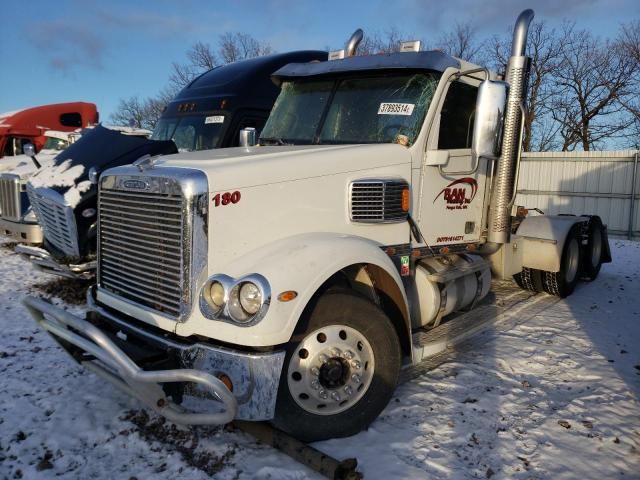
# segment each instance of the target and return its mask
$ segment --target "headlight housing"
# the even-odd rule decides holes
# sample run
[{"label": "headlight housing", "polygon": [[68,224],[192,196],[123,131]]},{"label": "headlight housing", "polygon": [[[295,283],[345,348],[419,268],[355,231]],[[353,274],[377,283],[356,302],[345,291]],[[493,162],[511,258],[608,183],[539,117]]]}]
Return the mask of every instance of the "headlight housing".
[{"label": "headlight housing", "polygon": [[204,316],[210,319],[227,321],[240,326],[250,326],[260,321],[265,315],[270,303],[271,292],[268,282],[262,275],[256,274],[248,275],[235,280],[227,275],[213,275],[205,284],[200,295],[200,308]]},{"label": "headlight housing", "polygon": [[31,206],[29,206],[29,207],[23,218],[24,223],[25,222],[30,222],[35,223],[37,222],[37,218],[35,212]]}]

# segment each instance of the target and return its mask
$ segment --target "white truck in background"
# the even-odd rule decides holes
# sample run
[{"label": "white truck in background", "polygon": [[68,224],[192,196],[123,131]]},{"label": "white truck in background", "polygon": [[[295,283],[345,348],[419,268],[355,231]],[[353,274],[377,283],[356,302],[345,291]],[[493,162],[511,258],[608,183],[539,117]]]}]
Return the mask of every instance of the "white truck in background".
[{"label": "white truck in background", "polygon": [[28,152],[7,158],[2,162],[3,171],[0,175],[0,235],[11,238],[16,241],[33,244],[40,244],[43,240],[42,230],[30,205],[27,195],[26,183],[33,173],[43,166],[51,164],[57,155],[80,137],[80,132],[68,132],[49,130],[44,133],[45,141],[35,160],[35,152],[32,144],[26,144]]},{"label": "white truck in background", "polygon": [[282,89],[257,146],[176,154],[106,171],[100,178],[99,209],[98,281],[88,297],[89,309],[84,319],[36,298],[24,299],[35,320],[79,362],[175,422],[189,424],[224,424],[234,419],[270,421],[279,428],[305,441],[352,435],[368,426],[384,408],[394,392],[401,369],[422,361],[429,353],[420,340],[463,308],[472,311],[489,291],[493,278],[514,279],[522,288],[569,296],[579,279],[593,280],[610,257],[606,229],[597,217],[531,215],[514,205],[530,59],[525,56],[526,36],[534,12],[526,9],[516,21],[512,52],[504,82],[486,69],[435,51],[421,52],[416,42],[404,43],[400,53],[370,56],[353,56],[362,32],[352,38],[346,51],[330,56],[331,61],[287,65],[273,75]]}]

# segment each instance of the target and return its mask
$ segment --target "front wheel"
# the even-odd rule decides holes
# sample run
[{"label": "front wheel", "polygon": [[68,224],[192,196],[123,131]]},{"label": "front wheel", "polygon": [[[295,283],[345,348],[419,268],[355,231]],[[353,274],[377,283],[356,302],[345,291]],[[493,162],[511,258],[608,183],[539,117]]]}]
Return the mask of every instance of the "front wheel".
[{"label": "front wheel", "polygon": [[401,364],[401,351],[397,335],[391,322],[384,312],[367,299],[347,291],[342,292],[328,292],[320,296],[307,314],[302,318],[288,347],[279,388],[274,425],[299,439],[307,442],[352,435],[364,429],[374,420],[387,404],[395,390]]}]

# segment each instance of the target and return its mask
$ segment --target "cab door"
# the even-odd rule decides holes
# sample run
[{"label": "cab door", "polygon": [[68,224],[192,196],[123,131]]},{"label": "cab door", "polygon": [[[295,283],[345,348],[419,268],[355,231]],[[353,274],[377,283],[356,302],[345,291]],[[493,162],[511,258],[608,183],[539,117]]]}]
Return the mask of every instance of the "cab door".
[{"label": "cab door", "polygon": [[442,245],[477,242],[481,234],[485,190],[488,164],[484,158],[477,162],[472,158],[471,149],[478,85],[477,81],[461,79],[450,83],[441,106],[440,114],[430,131],[423,168],[423,192],[421,198],[420,219],[420,229],[428,245]]}]

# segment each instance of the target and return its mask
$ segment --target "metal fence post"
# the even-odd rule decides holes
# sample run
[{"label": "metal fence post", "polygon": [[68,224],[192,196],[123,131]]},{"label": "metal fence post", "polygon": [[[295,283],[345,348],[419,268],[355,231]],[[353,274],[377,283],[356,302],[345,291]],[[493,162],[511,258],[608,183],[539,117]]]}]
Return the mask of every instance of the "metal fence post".
[{"label": "metal fence post", "polygon": [[628,231],[628,239],[633,241],[634,231],[635,209],[636,193],[637,173],[639,152],[637,150],[634,156],[634,161],[632,177],[631,199],[630,210],[629,222]]}]

